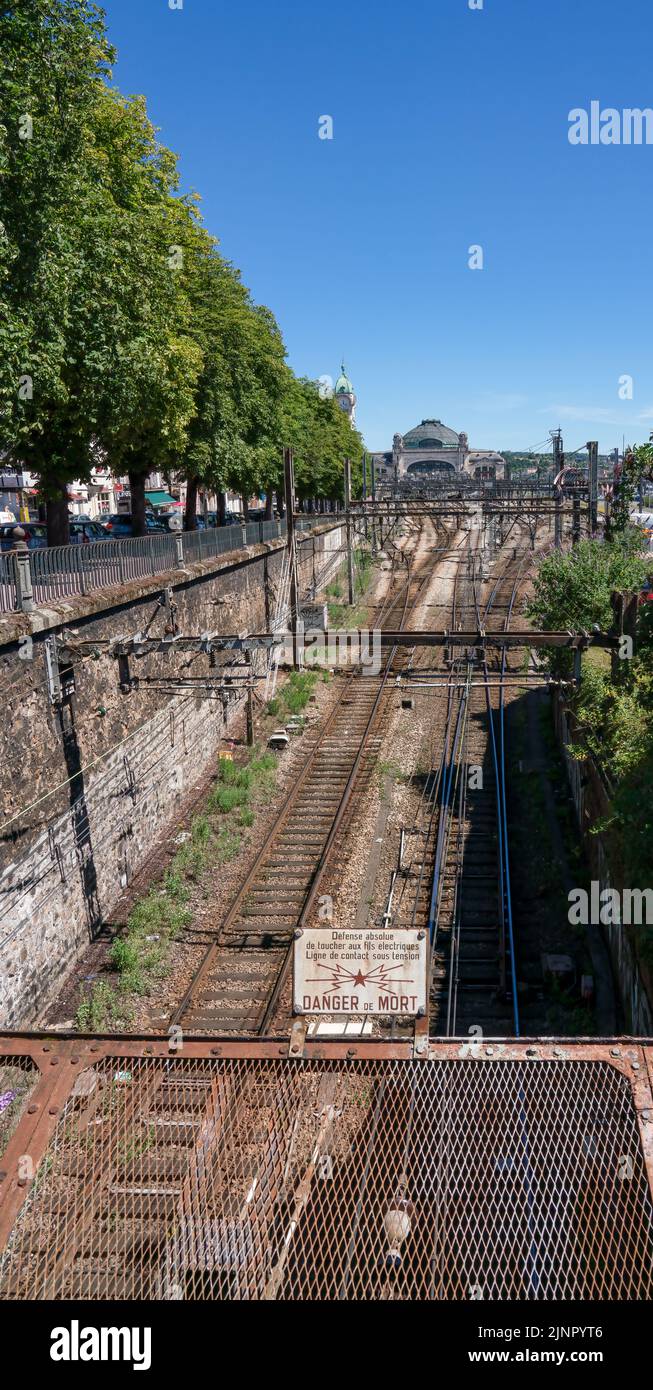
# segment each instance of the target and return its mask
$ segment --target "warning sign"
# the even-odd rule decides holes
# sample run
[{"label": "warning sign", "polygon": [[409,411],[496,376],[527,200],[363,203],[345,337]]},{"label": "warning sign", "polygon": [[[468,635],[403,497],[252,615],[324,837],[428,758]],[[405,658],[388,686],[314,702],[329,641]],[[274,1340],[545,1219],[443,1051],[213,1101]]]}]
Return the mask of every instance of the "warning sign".
[{"label": "warning sign", "polygon": [[343,929],[325,927],[304,929],[294,940],[294,1013],[299,1014],[335,1014],[418,1015],[426,1010],[427,937],[425,932],[414,929]]}]

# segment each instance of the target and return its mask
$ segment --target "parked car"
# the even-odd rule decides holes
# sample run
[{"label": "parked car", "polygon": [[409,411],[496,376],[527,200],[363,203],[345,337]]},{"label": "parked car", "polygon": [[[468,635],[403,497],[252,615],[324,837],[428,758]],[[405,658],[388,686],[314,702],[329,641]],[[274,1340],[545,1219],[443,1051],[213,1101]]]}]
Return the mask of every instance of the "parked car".
[{"label": "parked car", "polygon": [[[224,524],[228,526],[238,524],[242,521],[242,517],[230,510],[225,511],[225,519]],[[209,511],[207,514],[207,522],[209,527],[217,527],[219,524],[217,511]]]},{"label": "parked car", "polygon": [[13,551],[15,544],[15,538],[13,534],[15,528],[20,526],[24,532],[26,541],[29,549],[42,548],[47,546],[47,528],[44,523],[26,522],[14,522],[10,524],[4,523],[0,526],[0,552],[6,552]]},{"label": "parked car", "polygon": [[[117,513],[108,515],[105,521],[104,528],[109,538],[131,537],[134,533],[132,513]],[[146,534],[155,533],[168,533],[168,527],[161,521],[152,516],[146,514],[145,519]]]},{"label": "parked car", "polygon": [[70,522],[70,542],[73,544],[94,542],[100,540],[108,540],[109,534],[104,525],[91,520],[82,520],[76,518]]}]

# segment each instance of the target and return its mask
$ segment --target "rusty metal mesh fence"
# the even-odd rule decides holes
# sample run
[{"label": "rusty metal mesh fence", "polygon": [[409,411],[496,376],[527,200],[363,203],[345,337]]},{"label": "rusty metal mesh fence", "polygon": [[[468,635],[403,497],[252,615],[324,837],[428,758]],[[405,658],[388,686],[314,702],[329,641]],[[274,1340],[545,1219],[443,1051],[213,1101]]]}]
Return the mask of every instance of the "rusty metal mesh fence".
[{"label": "rusty metal mesh fence", "polygon": [[113,1056],[79,1072],[15,1221],[0,1264],[0,1294],[3,1298],[98,1299],[645,1299],[653,1294],[653,1209],[629,1078],[606,1061],[352,1060]]}]

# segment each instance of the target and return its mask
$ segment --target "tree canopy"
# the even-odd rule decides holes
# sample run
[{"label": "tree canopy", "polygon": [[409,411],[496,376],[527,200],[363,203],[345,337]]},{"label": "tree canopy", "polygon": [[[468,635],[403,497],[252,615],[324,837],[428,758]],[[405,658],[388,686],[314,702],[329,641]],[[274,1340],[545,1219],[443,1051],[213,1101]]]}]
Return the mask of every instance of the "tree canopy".
[{"label": "tree canopy", "polygon": [[282,334],[271,310],[254,303],[236,268],[221,256],[217,242],[202,225],[196,195],[180,194],[176,156],[159,142],[142,97],[124,98],[112,83],[113,50],[107,39],[101,10],[89,0],[21,0],[20,6],[0,4],[0,273],[4,290],[0,310],[0,452],[38,474],[52,540],[67,540],[67,485],[74,479],[88,480],[93,465],[104,459],[115,475],[130,475],[133,512],[143,528],[145,475],[156,469],[186,477],[193,506],[198,484],[222,493],[228,487],[246,496],[280,487],[284,444],[294,447],[299,497],[341,497],[344,454],[352,457],[354,485],[359,480],[362,441],[332,398],[322,398],[316,384],[296,378],[287,363]]}]

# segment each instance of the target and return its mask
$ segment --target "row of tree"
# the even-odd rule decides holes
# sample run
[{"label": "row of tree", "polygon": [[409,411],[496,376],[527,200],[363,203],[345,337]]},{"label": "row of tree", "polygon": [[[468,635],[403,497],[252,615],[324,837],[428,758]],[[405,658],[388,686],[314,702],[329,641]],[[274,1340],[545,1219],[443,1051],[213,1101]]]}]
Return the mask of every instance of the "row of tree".
[{"label": "row of tree", "polygon": [[176,157],[158,141],[142,98],[124,98],[111,83],[113,55],[101,11],[89,0],[25,0],[0,6],[0,455],[37,473],[47,507],[49,539],[62,544],[68,537],[67,487],[73,479],[89,480],[92,467],[107,465],[115,476],[129,475],[136,529],[144,529],[146,476],[155,469],[187,479],[187,525],[194,526],[198,486],[218,493],[265,494],[270,512],[273,492],[283,484],[282,446],[293,446],[299,498],[338,498],[342,493],[342,460],[351,456],[355,487],[360,475],[363,442],[333,398],[321,394],[316,383],[293,376],[279,327],[270,309],[254,304],[236,268],[224,259],[200,218],[197,196],[180,193]]}]

